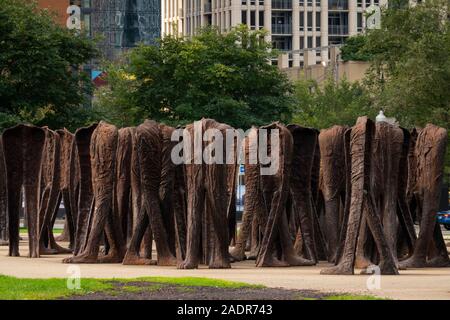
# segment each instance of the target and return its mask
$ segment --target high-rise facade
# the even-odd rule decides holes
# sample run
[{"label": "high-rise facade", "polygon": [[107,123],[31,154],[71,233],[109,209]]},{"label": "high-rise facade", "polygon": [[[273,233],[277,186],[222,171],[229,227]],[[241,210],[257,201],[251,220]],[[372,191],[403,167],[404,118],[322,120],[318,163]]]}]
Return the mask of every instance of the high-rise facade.
[{"label": "high-rise facade", "polygon": [[154,44],[156,39],[161,37],[161,8],[159,0],[79,0],[83,14],[83,21],[84,29],[94,37],[100,36],[101,40],[99,44],[100,49],[105,58],[110,59],[116,58],[124,51],[135,46],[139,43],[150,44]]},{"label": "high-rise facade", "polygon": [[267,40],[272,42],[274,48],[284,51],[289,51],[289,66],[302,66],[304,59],[303,49],[315,48],[314,58],[316,63],[329,60],[329,53],[328,46],[342,43],[348,37],[363,31],[365,27],[364,11],[371,5],[385,5],[388,0],[162,0],[162,35],[169,34],[176,34],[190,36],[194,34],[199,27],[213,25],[225,32],[232,27],[242,23],[247,25],[252,29],[266,29],[269,33]]}]

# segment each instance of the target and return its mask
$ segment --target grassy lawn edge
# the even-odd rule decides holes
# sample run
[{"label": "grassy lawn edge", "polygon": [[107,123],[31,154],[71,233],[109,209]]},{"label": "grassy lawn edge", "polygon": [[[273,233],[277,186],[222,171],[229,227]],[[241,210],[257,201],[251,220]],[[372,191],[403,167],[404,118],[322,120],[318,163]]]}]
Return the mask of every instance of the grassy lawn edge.
[{"label": "grassy lawn edge", "polygon": [[[67,284],[75,284],[75,279],[59,278],[49,278],[45,279],[35,278],[20,278],[4,275],[0,275],[0,300],[49,300],[68,297],[72,295],[84,295],[96,292],[114,292],[114,283],[118,283],[124,284],[123,289],[125,291],[132,292],[137,290],[132,283],[141,282],[147,282],[152,283],[153,289],[158,289],[158,284],[178,285],[180,288],[199,287],[213,287],[229,289],[244,288],[263,289],[265,286],[225,280],[201,277],[156,277],[120,278],[81,278],[80,289],[69,289]],[[323,300],[384,300],[386,299],[368,295],[340,294],[323,297]],[[298,300],[318,300],[314,298],[304,298],[299,296]]]},{"label": "grassy lawn edge", "polygon": [[68,282],[73,284],[75,279],[59,278],[49,278],[45,279],[29,278],[18,278],[10,276],[0,275],[0,300],[43,300],[67,297],[71,295],[84,295],[95,292],[107,291],[113,289],[113,282],[129,283],[136,282],[147,282],[185,286],[202,286],[226,288],[264,288],[264,286],[224,280],[199,277],[149,277],[127,278],[111,278],[107,279],[93,278],[81,278],[80,289],[68,289]]}]

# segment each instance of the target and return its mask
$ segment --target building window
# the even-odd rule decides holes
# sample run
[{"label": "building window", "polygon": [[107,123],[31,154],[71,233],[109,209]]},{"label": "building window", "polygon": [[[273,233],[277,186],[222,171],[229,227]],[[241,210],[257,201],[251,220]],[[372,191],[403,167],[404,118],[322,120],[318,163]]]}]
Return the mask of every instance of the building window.
[{"label": "building window", "polygon": [[316,22],[315,20],[316,26],[316,31],[320,31],[321,29],[321,14],[320,12],[316,12]]},{"label": "building window", "polygon": [[312,17],[312,12],[310,11],[308,12],[307,13],[307,31],[312,31],[312,22],[313,24]]},{"label": "building window", "polygon": [[379,0],[374,0],[374,5],[378,5],[377,6],[379,5]]},{"label": "building window", "polygon": [[299,0],[299,6],[304,6],[304,0]]},{"label": "building window", "polygon": [[321,7],[321,0],[316,0],[316,7]]},{"label": "building window", "polygon": [[264,26],[264,11],[259,11],[259,29],[262,29]]},{"label": "building window", "polygon": [[[264,6],[264,0],[259,0],[259,4],[260,6]],[[230,4],[230,6],[231,6],[231,5]]]},{"label": "building window", "polygon": [[255,29],[256,23],[256,13],[255,11],[251,11],[250,14],[250,23],[251,29]]},{"label": "building window", "polygon": [[362,7],[362,0],[357,0],[357,7]]},{"label": "building window", "polygon": [[300,31],[304,31],[304,12],[300,12],[300,24],[299,29]]},{"label": "building window", "polygon": [[307,48],[312,48],[313,46],[313,38],[312,36],[308,36],[307,39]]},{"label": "building window", "polygon": [[272,45],[274,49],[278,49],[283,51],[287,51],[292,50],[292,46],[291,39],[290,37],[273,37],[272,40]]},{"label": "building window", "polygon": [[312,6],[312,0],[307,0],[307,6],[310,7]]},{"label": "building window", "polygon": [[348,0],[328,0],[328,9],[331,10],[348,10]]},{"label": "building window", "polygon": [[247,24],[247,14],[245,10],[244,10],[242,11],[241,12],[241,20],[242,24]]},{"label": "building window", "polygon": [[255,5],[255,0],[250,0],[250,5]]},{"label": "building window", "polygon": [[275,9],[292,9],[292,1],[288,0],[272,0],[272,8]]},{"label": "building window", "polygon": [[316,42],[315,47],[317,48],[316,51],[316,56],[319,56],[320,58],[321,54],[321,48],[320,50],[321,44],[321,37],[319,36],[320,37],[316,37]]},{"label": "building window", "polygon": [[358,12],[357,15],[357,31],[360,32],[361,32],[363,28],[362,25],[362,13]]},{"label": "building window", "polygon": [[328,17],[328,31],[329,35],[343,36],[348,34],[348,12],[329,12]]},{"label": "building window", "polygon": [[241,0],[241,5],[247,5],[247,0]]},{"label": "building window", "polygon": [[366,7],[369,7],[371,3],[371,1],[369,0],[367,0],[365,1]]},{"label": "building window", "polygon": [[291,34],[292,32],[292,17],[290,12],[287,12],[276,11],[272,12],[272,34]]}]

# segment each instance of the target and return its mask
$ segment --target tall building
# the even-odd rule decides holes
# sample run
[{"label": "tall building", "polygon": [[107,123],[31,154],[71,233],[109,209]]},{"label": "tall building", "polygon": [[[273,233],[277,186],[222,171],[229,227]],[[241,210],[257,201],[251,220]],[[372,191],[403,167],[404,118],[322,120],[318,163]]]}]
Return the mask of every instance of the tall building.
[{"label": "tall building", "polygon": [[315,48],[313,57],[309,55],[308,59],[314,58],[316,64],[329,60],[329,45],[341,44],[348,37],[363,31],[365,27],[364,11],[371,5],[385,5],[388,0],[162,0],[162,35],[169,34],[175,34],[191,36],[201,27],[209,25],[217,26],[220,30],[225,32],[232,27],[242,23],[247,25],[252,29],[266,29],[269,33],[267,40],[272,42],[274,48],[284,51],[293,51],[289,56],[289,66],[302,66],[304,61],[304,53],[301,49]]},{"label": "tall building", "polygon": [[83,22],[84,28],[91,36],[96,37],[100,36],[99,48],[106,59],[115,59],[123,52],[128,49],[134,47],[139,43],[150,44],[154,44],[156,39],[161,37],[161,9],[159,0],[78,0],[82,9]]}]

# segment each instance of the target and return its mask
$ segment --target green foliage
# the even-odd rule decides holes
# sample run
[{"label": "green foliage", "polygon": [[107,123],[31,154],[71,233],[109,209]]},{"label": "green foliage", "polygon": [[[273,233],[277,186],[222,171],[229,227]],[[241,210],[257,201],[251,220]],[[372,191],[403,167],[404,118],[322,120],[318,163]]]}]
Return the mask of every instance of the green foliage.
[{"label": "green foliage", "polygon": [[371,55],[369,51],[364,50],[367,38],[363,35],[356,35],[346,39],[344,44],[341,48],[341,57],[343,61],[368,61],[371,59]]},{"label": "green foliage", "polygon": [[304,125],[321,129],[330,127],[334,125],[344,125],[353,126],[357,117],[366,115],[372,118],[376,115],[376,111],[371,107],[372,102],[369,96],[362,86],[357,82],[351,83],[344,79],[337,83],[329,77],[321,87],[315,82],[310,80],[304,81],[300,81],[295,84],[294,96],[298,104],[298,108],[294,114],[294,122]]},{"label": "green foliage", "polygon": [[265,124],[275,120],[289,121],[291,114],[291,85],[285,76],[274,66],[267,63],[274,53],[269,51],[270,44],[264,41],[264,31],[251,31],[242,24],[224,35],[212,27],[200,30],[199,34],[190,39],[167,36],[160,40],[159,46],[141,46],[131,51],[121,64],[107,66],[109,88],[103,88],[96,93],[95,109],[100,111],[108,120],[120,126],[139,124],[143,119],[148,118],[174,125],[183,124],[197,120],[203,117],[209,117],[236,127],[247,128],[253,125]]},{"label": "green foliage", "polygon": [[87,112],[79,111],[84,100],[85,95],[91,91],[89,76],[80,70],[80,66],[96,55],[94,43],[83,36],[58,25],[54,21],[54,17],[46,11],[38,9],[35,3],[25,0],[3,0],[0,7],[0,121],[1,129],[19,122],[29,122],[41,125],[48,125],[55,128],[63,126],[76,126],[81,121],[75,121],[78,115],[84,116]]},{"label": "green foliage", "polygon": [[[447,17],[447,0],[428,0],[415,6],[404,6],[390,7],[382,11],[382,22],[381,29],[368,31],[364,50],[371,52],[373,59],[366,81],[367,89],[375,96],[376,107],[384,109],[387,115],[396,117],[403,127],[422,126],[431,123],[450,129],[450,21]],[[450,146],[447,157],[447,171],[450,175]]]}]

